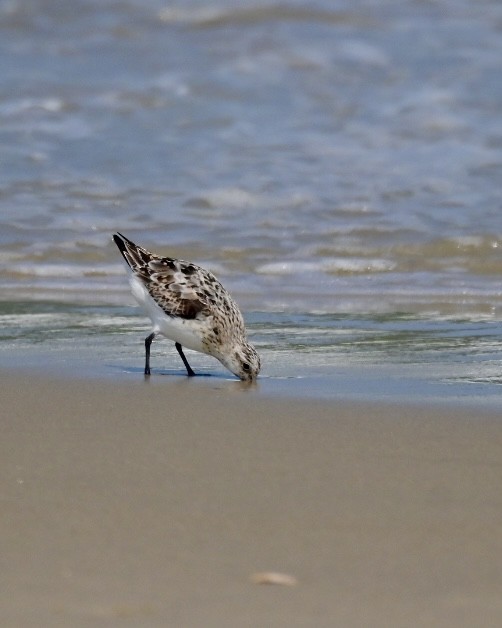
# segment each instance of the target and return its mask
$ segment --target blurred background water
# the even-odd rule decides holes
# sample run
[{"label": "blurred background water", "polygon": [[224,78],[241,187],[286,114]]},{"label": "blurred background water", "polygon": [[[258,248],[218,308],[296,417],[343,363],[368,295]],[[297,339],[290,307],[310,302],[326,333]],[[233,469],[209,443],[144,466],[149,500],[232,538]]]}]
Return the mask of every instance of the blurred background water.
[{"label": "blurred background water", "polygon": [[187,258],[212,268],[246,310],[322,313],[376,313],[401,311],[438,315],[498,317],[502,306],[502,79],[502,3],[496,0],[318,0],[314,2],[258,0],[71,0],[0,0],[0,275],[2,300],[52,300],[79,303],[128,303],[128,288],[118,253],[109,237],[116,229],[153,251]]}]

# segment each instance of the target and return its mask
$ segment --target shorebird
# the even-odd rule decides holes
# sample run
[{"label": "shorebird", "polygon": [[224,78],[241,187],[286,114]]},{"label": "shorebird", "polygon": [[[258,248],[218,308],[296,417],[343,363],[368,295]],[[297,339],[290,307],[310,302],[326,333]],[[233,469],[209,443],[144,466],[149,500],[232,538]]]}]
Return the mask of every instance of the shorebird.
[{"label": "shorebird", "polygon": [[254,381],[260,370],[260,358],[254,347],[248,342],[243,317],[237,305],[228,292],[212,273],[191,262],[156,255],[137,245],[120,233],[115,233],[113,239],[129,267],[130,275],[129,280],[133,296],[151,319],[153,328],[145,340],[145,375],[150,375],[150,347],[155,336],[160,335],[172,340],[186,368],[188,376],[195,375],[183,351],[183,347],[213,356],[235,375],[245,381]]}]

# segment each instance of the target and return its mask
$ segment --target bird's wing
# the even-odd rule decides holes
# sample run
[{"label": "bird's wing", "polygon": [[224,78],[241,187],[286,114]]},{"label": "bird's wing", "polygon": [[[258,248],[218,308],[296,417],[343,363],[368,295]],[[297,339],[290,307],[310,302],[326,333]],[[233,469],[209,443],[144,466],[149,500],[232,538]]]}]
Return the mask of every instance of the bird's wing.
[{"label": "bird's wing", "polygon": [[141,272],[135,271],[144,283],[149,293],[166,314],[192,320],[201,314],[210,314],[211,304],[201,285],[199,272],[206,272],[192,264],[169,258],[155,258],[150,260],[146,267]]},{"label": "bird's wing", "polygon": [[[233,304],[231,297],[212,273],[192,263],[172,258],[158,256],[139,246],[118,232],[113,238],[130,269],[132,273],[142,281],[151,296],[167,315],[190,319],[196,318],[200,315],[209,315],[221,304]],[[237,315],[237,324],[242,325],[241,320]]]}]

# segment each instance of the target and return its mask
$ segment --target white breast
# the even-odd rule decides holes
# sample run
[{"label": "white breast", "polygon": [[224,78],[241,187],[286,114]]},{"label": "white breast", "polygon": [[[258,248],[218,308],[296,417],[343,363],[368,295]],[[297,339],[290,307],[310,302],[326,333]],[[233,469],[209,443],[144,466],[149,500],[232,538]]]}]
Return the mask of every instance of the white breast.
[{"label": "white breast", "polygon": [[185,319],[174,316],[168,316],[157,304],[150,295],[142,282],[135,276],[130,274],[130,283],[133,296],[152,321],[153,327],[153,331],[162,335],[169,339],[179,343],[186,348],[205,353],[208,351],[202,343],[204,332],[209,323],[195,319]]}]

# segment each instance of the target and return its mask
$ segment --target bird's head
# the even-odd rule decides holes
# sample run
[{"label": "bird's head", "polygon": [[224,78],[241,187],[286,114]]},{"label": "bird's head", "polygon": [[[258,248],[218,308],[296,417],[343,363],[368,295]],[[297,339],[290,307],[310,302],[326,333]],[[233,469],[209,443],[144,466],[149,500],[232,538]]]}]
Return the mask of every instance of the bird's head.
[{"label": "bird's head", "polygon": [[223,365],[241,380],[250,382],[256,380],[261,367],[260,357],[254,347],[246,341],[236,346],[229,352],[222,356],[218,356]]}]

